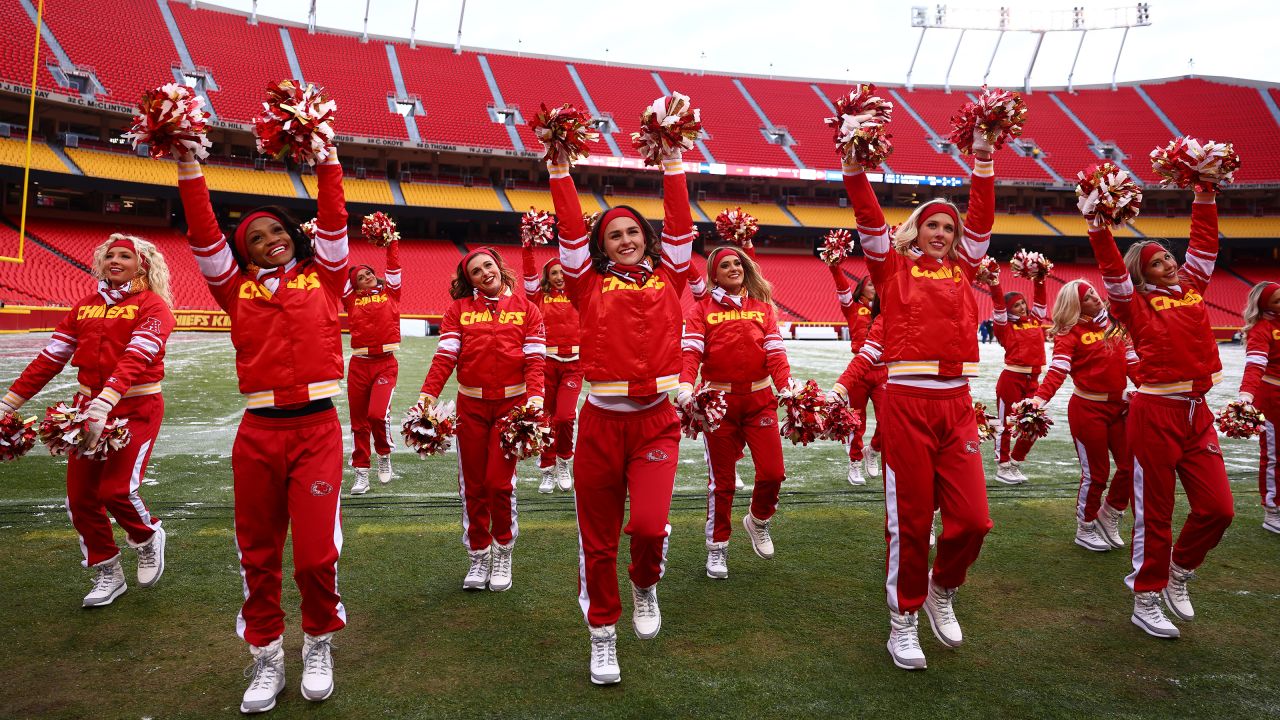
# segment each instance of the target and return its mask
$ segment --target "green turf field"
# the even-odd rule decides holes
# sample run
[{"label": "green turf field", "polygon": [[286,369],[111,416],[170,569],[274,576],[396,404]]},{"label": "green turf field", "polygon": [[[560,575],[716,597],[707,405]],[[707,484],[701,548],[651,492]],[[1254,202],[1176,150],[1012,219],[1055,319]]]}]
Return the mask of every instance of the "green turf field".
[{"label": "green turf field", "polygon": [[[854,490],[845,482],[846,450],[832,443],[786,449],[789,476],[775,526],[776,559],[757,560],[739,529],[730,548],[730,579],[712,582],[704,574],[705,466],[700,444],[684,441],[667,575],[659,587],[664,626],[658,639],[641,642],[629,630],[629,594],[618,630],[622,685],[598,689],[587,680],[588,637],[576,600],[577,548],[571,497],[537,495],[534,464],[521,466],[519,540],[512,592],[466,594],[454,456],[423,460],[398,450],[395,482],[344,502],[345,543],[339,578],[350,626],[335,639],[336,693],[320,706],[301,699],[298,597],[286,573],[288,685],[271,717],[1033,717],[1275,717],[1280,711],[1280,677],[1274,627],[1280,600],[1280,538],[1261,531],[1256,485],[1257,444],[1223,440],[1238,519],[1191,586],[1198,616],[1178,641],[1151,640],[1128,622],[1132,598],[1122,584],[1129,552],[1089,553],[1071,544],[1078,467],[1065,430],[1066,387],[1051,407],[1060,423],[1024,466],[1033,482],[1018,488],[988,485],[995,528],[956,603],[967,644],[947,651],[922,627],[927,673],[897,671],[887,657],[881,481]],[[237,716],[249,655],[233,628],[242,593],[232,536],[229,450],[242,405],[235,387],[228,336],[183,334],[170,343],[166,420],[143,495],[169,532],[166,574],[152,590],[136,588],[133,551],[123,553],[131,590],[109,607],[88,612],[78,606],[90,583],[62,504],[64,465],[38,448],[20,462],[0,466],[0,571],[11,608],[0,630],[0,717],[153,718]],[[795,374],[829,386],[848,358],[847,343],[810,341],[788,343]],[[414,401],[435,341],[409,339],[402,353],[396,416]],[[46,340],[37,336],[8,336],[0,353],[0,381],[9,382]],[[1222,346],[1228,380],[1210,399],[1219,407],[1238,387],[1241,347]],[[1000,353],[983,346],[985,374],[973,387],[990,404]],[[71,395],[75,379],[68,371],[31,404],[38,408]],[[749,461],[739,467],[750,484]]]}]

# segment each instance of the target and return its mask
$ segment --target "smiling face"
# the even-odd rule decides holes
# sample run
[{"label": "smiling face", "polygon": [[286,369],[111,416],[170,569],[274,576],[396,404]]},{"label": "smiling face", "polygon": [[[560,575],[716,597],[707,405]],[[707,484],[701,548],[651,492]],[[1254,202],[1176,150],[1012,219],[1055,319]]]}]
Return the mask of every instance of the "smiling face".
[{"label": "smiling face", "polygon": [[357,291],[372,290],[377,286],[378,279],[371,269],[365,267],[357,271],[354,282],[355,287]]},{"label": "smiling face", "polygon": [[620,264],[631,265],[639,265],[645,256],[645,236],[638,222],[630,216],[621,216],[611,220],[601,234],[603,251],[608,259]]},{"label": "smiling face", "polygon": [[861,302],[869,305],[875,300],[876,294],[876,289],[871,279],[867,277],[862,289],[861,296],[857,299]]},{"label": "smiling face", "polygon": [[950,252],[955,239],[956,231],[955,224],[950,214],[943,212],[936,212],[928,215],[920,225],[916,241],[917,245],[923,253],[935,259],[940,260],[946,257]]},{"label": "smiling face", "polygon": [[293,240],[288,231],[278,218],[271,217],[261,217],[252,221],[246,230],[246,249],[249,262],[261,268],[273,268],[283,266],[294,258],[295,250]]},{"label": "smiling face", "polygon": [[132,251],[124,247],[115,247],[108,250],[104,258],[104,271],[105,278],[111,285],[119,287],[125,285],[137,277],[140,265],[139,257]]},{"label": "smiling face", "polygon": [[547,273],[547,279],[552,288],[556,290],[563,290],[565,286],[565,279],[563,270],[561,266],[557,264],[550,267]]},{"label": "smiling face", "polygon": [[1021,318],[1027,316],[1028,304],[1024,297],[1018,297],[1009,307],[1010,312],[1015,316]]},{"label": "smiling face", "polygon": [[714,280],[715,284],[730,294],[737,294],[742,288],[745,278],[745,271],[740,257],[735,252],[729,251],[723,253],[716,263]]},{"label": "smiling face", "polygon": [[1179,267],[1175,258],[1167,251],[1162,251],[1154,254],[1149,261],[1143,265],[1143,276],[1145,281],[1159,287],[1170,287],[1178,284],[1178,273]]},{"label": "smiling face", "polygon": [[500,269],[492,256],[486,253],[480,253],[469,260],[465,269],[468,278],[472,286],[488,297],[497,297],[503,288],[503,280]]},{"label": "smiling face", "polygon": [[1103,303],[1096,290],[1090,288],[1080,302],[1081,314],[1083,317],[1090,318],[1096,317],[1103,310]]}]

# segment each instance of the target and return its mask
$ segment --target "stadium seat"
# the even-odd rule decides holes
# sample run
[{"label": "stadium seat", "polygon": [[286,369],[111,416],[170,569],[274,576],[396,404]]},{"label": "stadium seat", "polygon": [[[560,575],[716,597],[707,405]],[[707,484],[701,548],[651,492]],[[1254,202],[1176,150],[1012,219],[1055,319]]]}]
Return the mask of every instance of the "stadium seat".
[{"label": "stadium seat", "polygon": [[66,148],[67,154],[86,175],[105,179],[177,187],[177,164],[169,161],[140,157],[134,154],[79,148]]},{"label": "stadium seat", "polygon": [[278,171],[262,171],[239,167],[224,166],[211,163],[204,165],[203,171],[210,190],[255,195],[286,197],[297,197],[293,182],[286,172]]},{"label": "stadium seat", "polygon": [[[48,146],[42,139],[34,137],[31,148],[31,169],[62,173],[69,173],[68,169],[62,161]],[[26,143],[25,138],[0,138],[0,165],[23,167],[26,162]]]},{"label": "stadium seat", "polygon": [[401,190],[407,204],[414,206],[501,211],[503,208],[492,186],[480,186],[466,187],[461,185],[421,182],[401,182]]},{"label": "stadium seat", "polygon": [[[91,67],[99,81],[105,86],[106,96],[97,97],[126,105],[135,105],[144,91],[174,81],[172,67],[180,65],[179,55],[167,30],[156,2],[115,2],[108,7],[86,0],[45,3],[43,19],[74,65]],[[29,84],[30,70],[29,64],[25,73]],[[53,57],[45,54],[46,49],[42,48],[42,58]]]},{"label": "stadium seat", "polygon": [[[342,180],[347,202],[362,203],[387,207],[394,205],[394,200],[389,183],[386,179],[361,179],[347,176]],[[306,174],[301,177],[310,197],[317,198],[318,182],[314,174]]]}]

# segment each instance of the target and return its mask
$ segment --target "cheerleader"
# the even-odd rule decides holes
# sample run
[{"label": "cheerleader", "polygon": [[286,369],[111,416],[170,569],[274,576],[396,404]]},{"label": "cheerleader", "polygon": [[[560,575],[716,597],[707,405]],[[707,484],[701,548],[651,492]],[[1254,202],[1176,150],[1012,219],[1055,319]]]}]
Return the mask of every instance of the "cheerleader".
[{"label": "cheerleader", "polygon": [[[828,266],[835,284],[837,299],[847,324],[852,352],[856,355],[860,352],[867,337],[872,320],[871,307],[876,297],[875,286],[870,276],[864,277],[852,288],[838,261]],[[849,439],[849,461],[848,480],[851,485],[860,486],[866,483],[864,475],[874,477],[880,474],[880,437],[878,426],[869,447],[864,449],[863,436],[865,425],[856,430]],[[884,379],[875,373],[858,375],[859,382],[845,388],[845,397],[851,408],[865,414],[868,401],[876,390],[876,386],[869,383]]]},{"label": "cheerleader", "polygon": [[[1182,266],[1160,241],[1136,241],[1122,257],[1108,226],[1090,226],[1088,235],[1104,279],[1112,311],[1128,330],[1139,358],[1138,389],[1129,403],[1127,438],[1133,458],[1133,493],[1134,523],[1131,572],[1125,580],[1136,596],[1131,622],[1157,638],[1177,638],[1180,632],[1161,609],[1161,596],[1174,616],[1188,622],[1195,617],[1187,586],[1209,551],[1215,547],[1234,517],[1233,501],[1211,413],[1205,402],[1205,393],[1221,379],[1221,364],[1203,295],[1215,265],[1218,248],[1216,193],[1196,193],[1193,205],[1189,248]],[[1181,479],[1191,510],[1175,543],[1170,541],[1176,479]]]},{"label": "cheerleader", "polygon": [[[856,410],[850,398],[851,392],[850,388],[870,387],[869,396],[875,406],[880,407],[884,397],[885,383],[887,379],[887,367],[882,361],[884,345],[883,324],[878,299],[871,302],[871,323],[866,338],[833,387],[834,397]],[[873,437],[873,442],[878,435]]]},{"label": "cheerleader", "polygon": [[1026,483],[1027,479],[1020,468],[1036,439],[1024,434],[1019,437],[1010,452],[1011,438],[1010,426],[1006,423],[1013,405],[1033,395],[1038,385],[1039,374],[1045,363],[1045,338],[1043,323],[1046,316],[1047,293],[1043,276],[1034,280],[1033,303],[1029,306],[1024,295],[1018,292],[1003,292],[997,273],[987,277],[994,308],[994,334],[1005,351],[1005,364],[996,386],[999,430],[996,445],[997,481],[1011,485]]},{"label": "cheerleader", "polygon": [[542,476],[537,492],[549,494],[558,486],[561,491],[571,491],[573,482],[569,464],[573,454],[573,434],[582,375],[579,365],[579,317],[565,290],[565,275],[559,258],[545,262],[540,273],[536,268],[531,246],[523,248],[524,288],[528,299],[540,308],[546,328],[547,342],[544,378],[547,415],[553,423],[554,446],[542,454],[539,461]]},{"label": "cheerleader", "polygon": [[705,527],[707,555],[706,571],[709,578],[724,579],[728,576],[727,558],[735,484],[734,468],[745,446],[750,448],[757,472],[749,510],[742,520],[756,555],[768,560],[775,556],[769,526],[777,507],[781,484],[785,479],[780,435],[777,426],[777,400],[769,384],[781,390],[791,385],[791,375],[772,300],[772,288],[746,250],[723,246],[711,252],[707,262],[711,296],[695,305],[686,316],[682,343],[683,367],[677,401],[688,413],[692,407],[694,384],[701,368],[702,380],[711,388],[725,392],[727,412],[717,430],[703,433],[709,473],[707,521]]},{"label": "cheerleader", "polygon": [[583,375],[591,387],[580,417],[574,467],[576,508],[580,543],[579,602],[591,632],[591,682],[604,685],[620,681],[615,625],[621,613],[616,568],[620,532],[628,498],[631,513],[624,531],[631,537],[630,575],[633,603],[632,625],[639,639],[655,638],[662,624],[656,586],[665,569],[670,507],[678,459],[680,424],[666,393],[676,389],[682,367],[680,345],[682,326],[680,299],[686,280],[694,233],[682,160],[678,152],[664,159],[664,228],[660,239],[640,213],[624,205],[607,210],[589,232],[581,220],[580,202],[567,165],[549,164],[552,194],[559,223],[560,257],[565,271],[567,291],[580,313]]},{"label": "cheerleader", "polygon": [[[1125,427],[1128,404],[1125,391],[1127,379],[1137,366],[1137,357],[1118,325],[1111,320],[1102,299],[1090,284],[1082,280],[1074,280],[1065,284],[1056,297],[1052,315],[1053,357],[1044,378],[1031,401],[1040,408],[1050,401],[1069,375],[1075,386],[1067,410],[1070,430],[1081,468],[1081,476],[1076,505],[1077,530],[1074,542],[1087,550],[1102,552],[1125,546],[1119,531],[1119,524],[1132,494],[1132,457],[1129,451]],[[1108,484],[1110,465],[1108,452],[1115,463],[1115,473]]]},{"label": "cheerleader", "polygon": [[1277,456],[1276,423],[1280,416],[1280,283],[1264,282],[1254,286],[1248,296],[1243,314],[1244,324],[1242,331],[1246,337],[1246,351],[1245,368],[1238,400],[1252,404],[1265,415],[1266,419],[1260,439],[1261,453],[1259,471],[1259,484],[1264,512],[1263,529],[1280,534],[1280,510],[1277,499]]},{"label": "cheerleader", "polygon": [[67,512],[78,536],[84,566],[94,568],[93,586],[81,603],[86,608],[107,606],[128,589],[108,513],[124,531],[128,545],[137,551],[137,582],[143,588],[153,587],[164,572],[166,534],[159,520],[151,515],[139,492],[163,417],[164,401],[161,392],[166,342],[176,323],[170,310],[169,275],[165,260],[152,243],[132,235],[114,234],[93,250],[93,273],[99,279],[97,291],[76,303],[56,327],[46,347],[25,369],[0,400],[0,414],[19,409],[70,363],[78,369],[79,389],[72,404],[86,412],[89,420],[83,442],[87,448],[97,443],[109,418],[128,421],[130,443],[101,460],[69,456],[67,466]]},{"label": "cheerleader", "polygon": [[241,707],[243,713],[264,712],[273,708],[285,681],[282,641],[285,627],[281,598],[284,540],[292,534],[294,578],[301,595],[303,650],[302,696],[313,703],[327,699],[334,690],[332,635],[346,624],[346,611],[337,588],[337,567],[343,540],[339,508],[343,469],[342,430],[332,399],[341,392],[342,340],[337,308],[347,282],[348,240],[342,169],[334,149],[316,167],[318,206],[314,242],[301,232],[296,221],[280,207],[268,206],[244,213],[228,240],[220,229],[199,163],[189,156],[179,158],[179,189],[187,220],[189,244],[215,301],[230,316],[239,388],[248,403],[232,449],[235,542],[240,561],[245,600],[236,622],[237,633],[248,643],[254,660]]},{"label": "cheerleader", "polygon": [[354,442],[351,464],[355,472],[355,480],[350,491],[352,495],[364,494],[369,490],[370,435],[378,458],[378,481],[385,485],[392,480],[391,452],[394,448],[390,418],[390,406],[398,375],[398,363],[395,353],[399,348],[400,326],[401,269],[398,253],[398,240],[393,240],[386,246],[385,277],[380,279],[369,265],[358,265],[350,268],[342,300],[348,317],[352,354],[348,370],[348,396],[350,423]]},{"label": "cheerleader", "polygon": [[515,542],[519,532],[514,488],[517,460],[504,454],[500,444],[499,421],[520,405],[543,406],[545,335],[542,315],[536,304],[513,291],[517,279],[494,248],[484,247],[469,252],[458,265],[449,290],[453,301],[442,319],[439,343],[422,387],[419,403],[433,405],[456,367],[458,376],[457,427],[459,496],[463,499],[462,540],[470,561],[462,586],[464,590],[506,591],[512,586],[512,562]]},{"label": "cheerleader", "polygon": [[[977,306],[971,285],[981,258],[986,254],[993,220],[994,178],[990,144],[978,133],[973,144],[978,158],[972,177],[968,213],[962,225],[959,210],[950,202],[935,200],[920,204],[891,237],[874,191],[861,166],[845,165],[844,182],[856,214],[859,237],[882,307],[884,351],[888,377],[880,423],[885,437],[895,438],[883,447],[886,498],[887,596],[890,612],[890,635],[886,646],[896,666],[910,670],[925,669],[926,660],[918,639],[917,612],[923,605],[935,635],[950,648],[962,643],[962,634],[952,603],[991,526],[968,379],[978,371]],[[933,569],[929,571],[929,540],[935,506],[940,508],[943,532],[938,538]]]}]

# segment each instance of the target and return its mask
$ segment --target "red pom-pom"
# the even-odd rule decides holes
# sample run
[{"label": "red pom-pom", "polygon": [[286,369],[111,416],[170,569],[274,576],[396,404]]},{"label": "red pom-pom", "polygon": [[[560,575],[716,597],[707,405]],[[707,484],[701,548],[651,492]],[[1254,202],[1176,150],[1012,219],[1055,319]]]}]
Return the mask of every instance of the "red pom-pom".
[{"label": "red pom-pom", "polygon": [[400,240],[400,234],[393,219],[381,211],[377,211],[362,218],[362,236],[377,247],[386,247],[392,242]]},{"label": "red pom-pom", "polygon": [[300,224],[299,229],[305,236],[312,240],[314,240],[316,236],[316,226],[317,218],[313,217],[313,218]]},{"label": "red pom-pom", "polygon": [[1262,433],[1266,420],[1264,414],[1251,404],[1240,401],[1232,401],[1216,416],[1215,423],[1219,431],[1230,438],[1241,439],[1246,439],[1254,437]]},{"label": "red pom-pom", "polygon": [[851,255],[854,245],[853,235],[846,229],[835,229],[830,231],[824,236],[822,245],[819,251],[820,258],[829,265],[838,264],[842,259]]},{"label": "red pom-pom", "polygon": [[983,257],[979,262],[975,275],[975,279],[980,282],[990,285],[999,283],[1000,268],[998,262],[992,257],[988,255]]},{"label": "red pom-pom", "polygon": [[92,460],[103,460],[110,454],[128,445],[131,439],[131,432],[127,426],[129,420],[122,418],[108,418],[96,444],[90,448],[83,447],[82,442],[89,423],[88,415],[81,408],[61,402],[54,406],[47,408],[46,415],[38,430],[39,437],[53,456],[69,456]]},{"label": "red pom-pom", "polygon": [[539,111],[528,125],[545,149],[543,161],[547,162],[572,164],[580,158],[589,156],[590,151],[587,143],[599,141],[600,134],[590,126],[591,116],[568,103],[549,110],[544,102]]},{"label": "red pom-pom", "polygon": [[444,401],[426,407],[421,403],[416,404],[407,411],[402,422],[402,434],[408,447],[424,458],[446,452],[452,445],[452,440],[456,433],[457,425],[456,407],[452,401]]},{"label": "red pom-pom", "polygon": [[163,158],[192,152],[197,159],[206,159],[211,142],[207,138],[207,120],[210,114],[203,110],[204,100],[185,85],[170,83],[144,92],[129,129],[122,137],[130,142],[135,149],[141,144],[146,144],[151,158]]},{"label": "red pom-pom", "polygon": [[818,439],[823,432],[824,415],[827,403],[825,395],[815,380],[809,380],[798,389],[789,388],[783,389],[778,395],[779,406],[784,410],[784,416],[780,426],[780,434],[790,440],[794,444],[805,445]]},{"label": "red pom-pom", "polygon": [[862,412],[851,410],[848,406],[846,401],[838,399],[825,404],[822,415],[822,426],[820,436],[823,439],[839,442],[846,442],[851,435],[860,430],[864,424]]},{"label": "red pom-pom", "polygon": [[15,411],[6,411],[0,417],[0,462],[14,460],[21,457],[31,450],[35,443],[37,432],[35,426],[36,416],[23,420]]},{"label": "red pom-pom", "polygon": [[957,115],[952,117],[952,130],[948,138],[963,154],[972,155],[975,130],[981,132],[994,149],[1001,149],[1008,139],[1021,136],[1026,119],[1028,110],[1020,94],[1000,89],[989,89],[984,85],[976,102],[966,102]]},{"label": "red pom-pom", "polygon": [[505,416],[498,421],[496,428],[499,433],[499,445],[506,458],[519,461],[537,456],[552,447],[554,440],[548,418],[540,405],[524,404],[515,407]]},{"label": "red pom-pom", "polygon": [[1009,266],[1013,274],[1017,277],[1029,279],[1043,279],[1053,270],[1053,263],[1040,253],[1019,248],[1010,261]]},{"label": "red pom-pom", "polygon": [[1025,436],[1035,439],[1046,437],[1054,423],[1052,419],[1042,407],[1038,407],[1028,398],[1013,404],[1010,408],[1010,412],[1006,419],[1006,425],[1011,428],[1014,438]]},{"label": "red pom-pom", "polygon": [[728,243],[740,247],[751,240],[758,232],[759,228],[757,219],[739,207],[726,209],[717,215],[714,222],[718,234]]},{"label": "red pom-pom", "polygon": [[996,417],[988,413],[984,404],[980,402],[975,401],[973,405],[979,440],[981,442],[994,439],[998,432],[998,428],[996,424]]},{"label": "red pom-pom", "polygon": [[283,80],[268,87],[268,99],[264,101],[262,114],[252,120],[258,152],[279,159],[289,156],[299,164],[304,162],[314,165],[328,157],[334,137],[333,124],[336,104],[325,96],[324,90],[308,83],[302,88],[294,80]]},{"label": "red pom-pom", "polygon": [[1233,182],[1234,171],[1240,167],[1241,161],[1232,144],[1211,141],[1203,143],[1194,138],[1188,136],[1172,140],[1166,147],[1154,149],[1150,155],[1153,172],[1162,178],[1162,185],[1183,188],[1191,188],[1198,192],[1216,190],[1219,185]]},{"label": "red pom-pom", "polygon": [[1077,193],[1079,210],[1088,221],[1095,224],[1110,226],[1121,226],[1129,223],[1139,215],[1143,197],[1142,190],[1129,174],[1108,160],[1078,174]]},{"label": "red pom-pom", "polygon": [[677,405],[677,413],[680,420],[683,436],[695,440],[701,432],[714,432],[719,426],[727,412],[727,403],[724,391],[712,389],[704,384],[694,391],[692,403],[688,409]]},{"label": "red pom-pom", "polygon": [[528,248],[535,246],[544,246],[553,242],[556,234],[556,218],[550,213],[531,208],[521,217],[521,241],[523,247]]},{"label": "red pom-pom", "polygon": [[846,95],[832,100],[837,115],[825,119],[825,124],[833,130],[837,151],[844,163],[857,165],[868,169],[880,166],[893,152],[891,136],[885,128],[892,118],[893,102],[877,95],[874,84],[859,84]]},{"label": "red pom-pom", "polygon": [[702,129],[699,110],[691,107],[690,98],[674,91],[671,96],[658,98],[642,112],[639,131],[631,134],[632,144],[644,160],[646,165],[660,165],[664,156],[692,149]]}]

